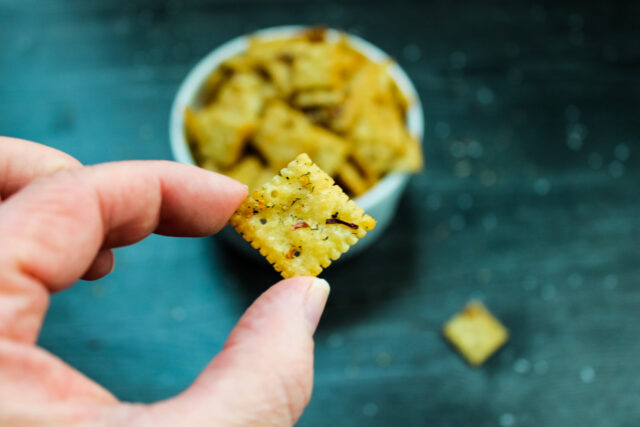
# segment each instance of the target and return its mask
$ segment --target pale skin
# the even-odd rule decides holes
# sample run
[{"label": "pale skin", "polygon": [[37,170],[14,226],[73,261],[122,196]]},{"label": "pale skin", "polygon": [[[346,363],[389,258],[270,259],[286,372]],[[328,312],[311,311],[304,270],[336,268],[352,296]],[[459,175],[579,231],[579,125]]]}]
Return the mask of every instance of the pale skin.
[{"label": "pale skin", "polygon": [[51,293],[62,291],[82,279],[93,280],[106,276],[114,269],[113,248],[134,244],[152,233],[174,236],[206,236],[218,232],[247,194],[246,187],[232,179],[191,166],[162,161],[142,161],[109,163],[86,167],[67,154],[32,142],[0,137],[0,426],[136,425],[169,426],[183,425],[200,426],[293,425],[310,399],[313,379],[313,336],[329,294],[327,283],[307,276],[282,281],[271,287],[250,306],[231,333],[223,349],[185,391],[170,399],[150,404],[121,402],[108,391],[36,344]]}]

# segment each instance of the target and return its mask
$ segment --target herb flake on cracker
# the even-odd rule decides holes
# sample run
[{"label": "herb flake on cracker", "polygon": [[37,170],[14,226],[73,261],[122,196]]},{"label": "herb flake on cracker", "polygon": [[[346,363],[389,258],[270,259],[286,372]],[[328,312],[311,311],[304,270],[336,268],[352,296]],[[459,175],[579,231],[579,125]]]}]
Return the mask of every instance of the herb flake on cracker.
[{"label": "herb flake on cracker", "polygon": [[286,278],[301,275],[316,276],[333,261],[337,259],[370,230],[375,227],[375,220],[366,214],[334,183],[333,179],[312,162],[308,155],[303,153],[282,170],[272,179],[250,195],[231,218],[229,223],[256,249]]}]

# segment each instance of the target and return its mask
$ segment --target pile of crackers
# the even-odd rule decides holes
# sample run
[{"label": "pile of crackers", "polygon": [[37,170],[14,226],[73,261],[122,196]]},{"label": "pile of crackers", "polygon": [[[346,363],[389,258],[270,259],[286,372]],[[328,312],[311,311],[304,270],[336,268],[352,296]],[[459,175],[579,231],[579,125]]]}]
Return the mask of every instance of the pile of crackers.
[{"label": "pile of crackers", "polygon": [[423,168],[421,144],[406,128],[406,115],[409,104],[389,74],[390,60],[382,63],[373,62],[351,46],[346,35],[330,39],[324,30],[314,28],[289,38],[269,39],[257,36],[251,39],[245,51],[226,60],[209,76],[202,89],[202,108],[185,110],[185,131],[195,160],[202,167],[228,175],[248,185],[251,190],[258,188],[301,153],[307,153],[313,162],[330,176],[352,197],[361,195],[389,173],[396,171],[414,172]]}]

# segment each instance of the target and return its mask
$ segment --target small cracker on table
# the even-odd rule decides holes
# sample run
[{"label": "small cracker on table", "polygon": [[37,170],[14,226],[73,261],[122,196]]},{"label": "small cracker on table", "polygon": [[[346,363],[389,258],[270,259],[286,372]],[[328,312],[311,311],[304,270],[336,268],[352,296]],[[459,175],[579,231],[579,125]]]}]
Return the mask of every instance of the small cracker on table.
[{"label": "small cracker on table", "polygon": [[316,276],[333,261],[337,259],[370,230],[375,227],[375,220],[366,214],[334,183],[333,179],[312,162],[308,155],[303,153],[282,170],[274,178],[252,193],[231,217],[230,224],[255,248],[286,278],[301,275]]},{"label": "small cracker on table", "polygon": [[448,321],[443,328],[443,334],[468,362],[471,366],[479,366],[484,362],[508,340],[508,331],[491,313],[480,301],[471,301],[463,310]]}]

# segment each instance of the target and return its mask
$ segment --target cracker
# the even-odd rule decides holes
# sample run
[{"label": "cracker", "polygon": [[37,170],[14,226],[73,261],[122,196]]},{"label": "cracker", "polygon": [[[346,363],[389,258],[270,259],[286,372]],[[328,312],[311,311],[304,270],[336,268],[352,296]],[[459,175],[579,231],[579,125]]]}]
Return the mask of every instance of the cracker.
[{"label": "cracker", "polygon": [[238,160],[247,139],[256,130],[256,121],[237,114],[232,110],[221,108],[214,104],[202,110],[194,111],[188,108],[185,112],[185,125],[187,134],[198,153],[199,157],[212,161],[221,168],[230,166]]},{"label": "cracker", "polygon": [[214,162],[220,168],[227,168],[238,161],[247,140],[257,128],[258,118],[267,99],[275,95],[275,90],[256,74],[248,72],[234,74],[220,87],[213,103],[198,111],[186,110],[185,117],[185,126],[188,134],[196,147],[200,157]]},{"label": "cracker", "polygon": [[232,168],[226,171],[224,174],[250,187],[257,177],[261,170],[262,165],[259,159],[256,156],[250,155],[245,157],[237,164]]},{"label": "cracker", "polygon": [[336,61],[337,55],[337,49],[336,44],[316,43],[308,43],[304,50],[294,57],[292,68],[292,82],[294,90],[301,90],[319,88],[333,88],[338,86],[340,82],[340,70]]},{"label": "cracker", "polygon": [[359,196],[365,192],[371,187],[371,183],[362,176],[357,167],[350,162],[345,162],[339,167],[337,174],[337,178],[339,181],[351,195],[355,197]]},{"label": "cracker", "polygon": [[397,110],[387,105],[379,105],[371,104],[362,108],[351,130],[347,135],[348,139],[352,141],[352,154],[357,163],[364,171],[368,179],[376,181],[390,170],[394,160],[401,157],[408,139],[409,135]]},{"label": "cracker", "polygon": [[302,153],[270,181],[250,195],[231,218],[230,223],[255,248],[286,278],[301,275],[316,276],[334,260],[338,258],[375,226],[375,220],[366,214],[334,183],[333,179],[312,162],[308,155]]},{"label": "cracker", "polygon": [[278,94],[282,97],[287,97],[293,92],[292,77],[292,66],[294,58],[298,55],[305,49],[307,42],[300,38],[268,40],[262,40],[259,38],[252,38],[246,54],[255,62],[255,67],[263,70],[269,77],[278,91]]},{"label": "cracker", "polygon": [[334,106],[341,103],[344,95],[343,92],[335,89],[315,89],[311,90],[301,91],[295,94],[292,101],[294,105],[300,108],[321,107]]},{"label": "cracker", "polygon": [[189,108],[185,111],[185,132],[194,158],[201,167],[229,174],[255,188],[269,180],[275,170],[283,168],[299,154],[304,152],[325,172],[336,179],[353,197],[362,194],[387,174],[397,171],[414,173],[423,167],[422,143],[410,134],[406,127],[407,111],[411,103],[398,88],[389,72],[391,61],[373,62],[351,45],[346,34],[328,40],[325,29],[313,28],[284,39],[258,35],[251,38],[246,50],[225,60],[203,83],[198,100],[202,107],[196,111]]},{"label": "cracker", "polygon": [[508,337],[508,331],[488,310],[480,301],[471,301],[463,310],[448,321],[443,328],[443,334],[472,366],[478,366],[485,362],[491,355],[507,341]]},{"label": "cracker", "polygon": [[[397,99],[394,93],[394,84],[387,71],[388,64],[369,63],[356,73],[349,85],[348,96],[340,113],[335,119],[332,126],[335,130],[345,132],[352,143],[352,154],[355,160],[365,173],[369,180],[376,181],[393,169],[395,161],[404,156],[405,151],[412,148],[413,141],[406,127],[403,111],[398,108]],[[415,165],[409,163],[405,168],[413,171],[420,168],[421,162]],[[415,155],[415,150],[410,153]],[[413,159],[414,162],[421,159]]]},{"label": "cracker", "polygon": [[417,172],[424,168],[424,162],[422,154],[422,146],[421,141],[409,135],[407,135],[400,157],[394,160],[392,164],[392,171],[413,172]]},{"label": "cracker", "polygon": [[250,192],[259,187],[273,177],[274,173],[270,168],[264,166],[257,156],[251,154],[246,156],[237,164],[232,168],[224,172],[228,176],[237,180],[248,186]]},{"label": "cracker", "polygon": [[266,101],[276,95],[275,88],[254,72],[248,73],[236,73],[220,88],[216,103],[220,106],[233,111],[247,120],[255,120],[262,110]]},{"label": "cracker", "polygon": [[387,103],[390,94],[386,91],[389,78],[386,69],[383,65],[375,63],[367,63],[355,72],[342,89],[345,95],[345,98],[339,112],[333,119],[331,124],[331,128],[336,131],[342,133],[348,131],[352,126],[358,115],[362,114],[362,108],[370,103],[383,101]]},{"label": "cracker", "polygon": [[254,180],[250,186],[249,184],[249,190],[252,191],[261,187],[266,183],[271,180],[276,172],[270,168],[266,167],[262,167],[256,175]]},{"label": "cracker", "polygon": [[313,125],[303,113],[293,109],[283,102],[275,99],[266,106],[260,125],[253,139],[255,147],[259,150],[273,168],[277,170],[283,168],[299,154],[304,152],[308,153],[312,160],[329,175],[333,175],[346,157],[348,146],[345,140],[321,127]]}]

